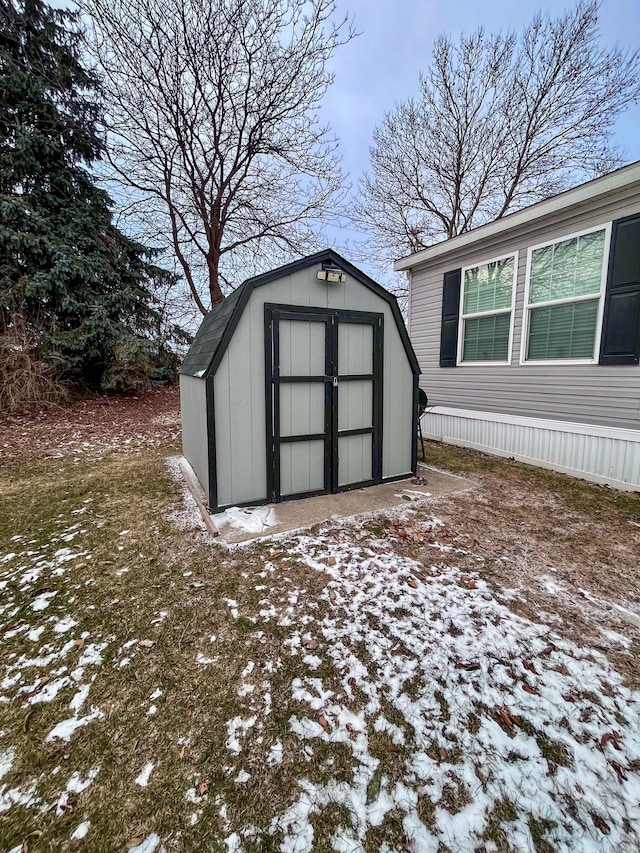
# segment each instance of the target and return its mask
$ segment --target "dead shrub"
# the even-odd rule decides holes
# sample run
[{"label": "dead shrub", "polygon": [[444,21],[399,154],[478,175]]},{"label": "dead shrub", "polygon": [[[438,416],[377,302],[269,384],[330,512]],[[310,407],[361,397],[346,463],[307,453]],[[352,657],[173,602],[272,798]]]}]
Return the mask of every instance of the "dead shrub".
[{"label": "dead shrub", "polygon": [[8,414],[35,406],[62,404],[68,397],[68,387],[59,378],[60,371],[48,361],[44,360],[39,353],[36,333],[26,323],[21,314],[14,314],[0,335],[0,414]]}]

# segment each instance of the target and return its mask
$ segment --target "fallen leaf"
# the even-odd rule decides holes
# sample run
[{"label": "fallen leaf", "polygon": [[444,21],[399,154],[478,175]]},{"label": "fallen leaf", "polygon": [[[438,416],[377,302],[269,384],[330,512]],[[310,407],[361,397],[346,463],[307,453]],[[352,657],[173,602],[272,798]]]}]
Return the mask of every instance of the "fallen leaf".
[{"label": "fallen leaf", "polygon": [[85,643],[85,640],[83,639],[79,639],[75,641],[75,644],[78,649],[82,649]]},{"label": "fallen leaf", "polygon": [[155,641],[147,639],[139,641],[139,646],[140,646],[144,648],[152,648],[155,643]]},{"label": "fallen leaf", "polygon": [[308,639],[303,639],[302,643],[306,649],[311,650],[316,650],[318,647],[318,641],[310,638],[306,638]]},{"label": "fallen leaf", "polygon": [[623,768],[617,761],[612,760],[608,763],[612,766],[616,773],[620,784],[627,780],[627,777],[625,771],[628,768]]},{"label": "fallen leaf", "polygon": [[447,757],[447,752],[442,746],[439,750],[439,756],[441,761],[444,761]]},{"label": "fallen leaf", "polygon": [[75,564],[75,569],[81,569],[85,567],[86,567],[87,563],[85,562],[82,562]]},{"label": "fallen leaf", "polygon": [[328,723],[326,719],[322,714],[318,718],[318,722],[324,730],[328,728]]},{"label": "fallen leaf", "polygon": [[475,671],[481,669],[481,664],[478,662],[470,662],[466,663],[461,661],[457,661],[455,665],[457,669],[463,669],[467,671]]},{"label": "fallen leaf", "polygon": [[621,751],[620,739],[621,741],[621,736],[619,732],[614,729],[612,732],[604,734],[601,739],[600,744],[601,748],[605,749],[604,748],[607,744],[611,743],[617,751]]},{"label": "fallen leaf", "polygon": [[197,788],[198,792],[199,795],[202,796],[208,792],[209,786],[209,782],[210,781],[206,780],[198,784]]},{"label": "fallen leaf", "polygon": [[406,531],[403,529],[398,529],[397,534],[399,538],[406,539],[408,535]]},{"label": "fallen leaf", "polygon": [[506,706],[500,707],[495,705],[494,712],[502,723],[511,731],[512,731],[514,727],[514,723]]},{"label": "fallen leaf", "polygon": [[418,584],[415,578],[410,578],[407,580],[407,584],[414,589],[418,589]]},{"label": "fallen leaf", "polygon": [[610,833],[610,829],[608,825],[598,814],[592,813],[591,816],[594,824],[603,834],[607,835]]},{"label": "fallen leaf", "polygon": [[534,695],[539,695],[539,691],[533,686],[525,682],[522,686],[523,690],[528,693]]},{"label": "fallen leaf", "polygon": [[23,731],[25,734],[28,730],[29,725],[32,714],[33,714],[33,710],[30,710],[27,714],[24,720],[23,725]]},{"label": "fallen leaf", "polygon": [[523,667],[534,674],[538,674],[536,669],[532,662],[528,660],[523,659],[522,662]]},{"label": "fallen leaf", "polygon": [[545,655],[549,655],[556,648],[553,643],[551,643],[545,647],[540,654]]},{"label": "fallen leaf", "polygon": [[566,701],[572,703],[574,703],[578,700],[573,695],[569,694],[563,694],[562,698]]},{"label": "fallen leaf", "polygon": [[467,584],[467,588],[472,590],[477,588],[477,584],[476,584],[475,580],[471,579]]}]

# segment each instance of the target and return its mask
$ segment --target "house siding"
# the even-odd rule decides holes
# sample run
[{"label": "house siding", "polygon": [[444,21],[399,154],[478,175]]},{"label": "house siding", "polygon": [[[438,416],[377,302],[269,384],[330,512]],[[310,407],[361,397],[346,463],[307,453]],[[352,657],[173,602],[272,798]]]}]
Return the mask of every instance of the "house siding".
[{"label": "house siding", "polygon": [[[636,429],[640,428],[640,366],[603,366],[596,364],[578,364],[520,365],[527,251],[529,247],[609,223],[613,220],[640,213],[640,191],[636,188],[627,188],[608,195],[606,201],[600,198],[555,214],[535,223],[527,223],[455,253],[425,263],[411,271],[409,332],[422,372],[420,384],[427,394],[431,405],[562,421]],[[452,368],[439,368],[439,362],[443,275],[447,271],[480,263],[515,251],[519,253],[513,335],[510,365],[462,365]]]}]

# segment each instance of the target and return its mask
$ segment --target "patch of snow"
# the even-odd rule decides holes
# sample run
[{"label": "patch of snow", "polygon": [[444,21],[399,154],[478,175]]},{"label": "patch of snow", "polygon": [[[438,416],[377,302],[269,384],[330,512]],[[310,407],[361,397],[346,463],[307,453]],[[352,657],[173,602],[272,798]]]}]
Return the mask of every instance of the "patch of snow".
[{"label": "patch of snow", "polygon": [[227,853],[243,853],[244,848],[243,848],[240,836],[236,833],[232,833],[231,835],[224,839],[224,843],[227,849]]},{"label": "patch of snow", "polygon": [[[18,806],[33,806],[39,802],[36,791],[36,787],[33,783],[29,788],[23,789],[11,789],[7,790],[4,786],[0,789],[0,814]],[[24,849],[21,844],[20,850]]]},{"label": "patch of snow", "polygon": [[14,747],[10,747],[0,751],[0,780],[11,770],[15,759],[16,751]]},{"label": "patch of snow", "polygon": [[90,770],[84,780],[78,771],[74,772],[67,782],[66,790],[72,793],[78,794],[81,793],[93,783],[100,771],[100,766],[98,765]]},{"label": "patch of snow", "polygon": [[69,741],[77,729],[86,725],[95,720],[102,719],[105,715],[97,708],[92,708],[91,712],[84,717],[80,718],[76,716],[58,723],[49,733],[45,739],[48,742],[58,739],[65,741]]},{"label": "patch of snow", "polygon": [[[290,697],[302,710],[289,716],[289,730],[300,739],[299,756],[314,762],[313,740],[341,744],[352,755],[353,771],[319,783],[302,778],[297,800],[271,823],[268,831],[281,834],[280,851],[313,851],[314,842],[313,818],[331,804],[341,806],[351,815],[351,827],[336,827],[331,843],[334,850],[361,851],[371,826],[379,826],[391,811],[399,813],[407,847],[423,853],[445,848],[464,852],[486,846],[485,834],[500,802],[510,802],[517,818],[500,822],[500,832],[510,850],[534,850],[530,821],[544,822],[544,841],[559,853],[638,850],[640,835],[637,774],[628,769],[640,760],[640,694],[631,691],[601,653],[566,641],[547,626],[518,616],[497,599],[479,573],[465,573],[451,564],[427,567],[380,544],[335,535],[335,529],[327,535],[299,536],[287,554],[300,565],[329,577],[320,598],[327,606],[322,616],[311,610],[339,688],[327,689],[319,677],[294,678]],[[369,789],[380,762],[368,747],[370,729],[388,737],[391,744],[406,751],[405,776],[393,784],[379,776],[373,800]],[[312,666],[303,644],[305,612],[298,612],[282,645]],[[427,796],[434,806],[433,821],[423,823],[418,809],[419,796]],[[260,602],[275,608],[282,624],[291,598]],[[266,764],[276,767],[282,751],[270,748]],[[449,792],[459,795],[460,805],[452,810]],[[435,542],[436,550],[456,550],[448,543]],[[402,724],[386,718],[389,707]],[[296,606],[310,605],[303,595]],[[604,821],[606,833],[594,821]],[[557,583],[547,578],[550,591]],[[437,535],[437,521],[429,528]],[[613,643],[621,640],[610,631]]]},{"label": "patch of snow", "polygon": [[69,706],[75,713],[77,715],[87,699],[91,684],[85,684],[79,689],[70,702]]},{"label": "patch of snow", "polygon": [[241,770],[235,778],[235,782],[238,784],[243,784],[247,782],[251,778],[251,774],[244,770]]},{"label": "patch of snow", "polygon": [[128,853],[163,853],[165,847],[161,845],[161,839],[155,832],[150,834],[147,838],[138,845],[129,849]]},{"label": "patch of snow", "polygon": [[70,837],[70,840],[75,841],[81,840],[85,838],[89,831],[91,824],[91,822],[87,820],[78,825]]},{"label": "patch of snow", "polygon": [[268,506],[260,506],[247,508],[231,507],[223,512],[216,515],[216,526],[221,529],[227,526],[245,533],[252,534],[262,533],[266,530],[279,524],[279,520],[274,509]]},{"label": "patch of snow", "polygon": [[78,624],[75,619],[72,619],[71,616],[66,616],[62,619],[53,626],[53,630],[55,634],[65,634],[73,628]]},{"label": "patch of snow", "polygon": [[154,768],[154,763],[150,762],[146,762],[141,771],[134,781],[138,785],[141,787],[147,787],[149,780],[151,774]]},{"label": "patch of snow", "polygon": [[51,599],[58,593],[55,591],[48,592],[42,593],[33,601],[31,605],[31,609],[37,612],[43,610],[49,606]]},{"label": "patch of snow", "polygon": [[254,726],[257,720],[255,715],[247,719],[238,716],[226,722],[228,737],[225,745],[233,754],[240,754],[242,748],[240,742],[239,737],[246,734],[249,729]]},{"label": "patch of snow", "polygon": [[283,759],[283,744],[279,741],[273,745],[272,745],[267,756],[266,760],[268,766],[272,767],[277,766],[281,764]]}]

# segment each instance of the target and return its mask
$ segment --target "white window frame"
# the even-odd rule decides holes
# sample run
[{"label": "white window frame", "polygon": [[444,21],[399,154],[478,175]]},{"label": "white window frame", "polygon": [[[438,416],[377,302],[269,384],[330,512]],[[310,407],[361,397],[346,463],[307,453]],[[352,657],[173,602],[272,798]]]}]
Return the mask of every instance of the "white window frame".
[{"label": "white window frame", "polygon": [[[537,366],[592,364],[597,364],[599,360],[608,266],[612,225],[611,221],[596,226],[556,238],[529,247],[527,251],[523,313],[519,364]],[[598,294],[593,293],[575,297],[547,301],[530,305],[529,300],[532,259],[533,251],[603,230],[605,234],[600,287]],[[571,304],[583,301],[594,301],[597,297],[598,304],[593,354],[591,358],[567,359],[545,359],[527,360],[526,355],[528,344],[529,322],[530,314],[532,309],[565,304]]]},{"label": "white window frame", "polygon": [[[501,366],[512,364],[512,355],[517,284],[519,257],[519,252],[515,251],[468,265],[462,268],[461,273],[460,301],[458,331],[457,366],[472,367]],[[468,314],[464,314],[464,288],[465,272],[510,258],[514,258],[514,270],[512,286],[512,297],[511,306],[507,308]],[[463,361],[464,343],[464,320],[493,315],[510,313],[509,333],[507,359],[494,361]]]}]

